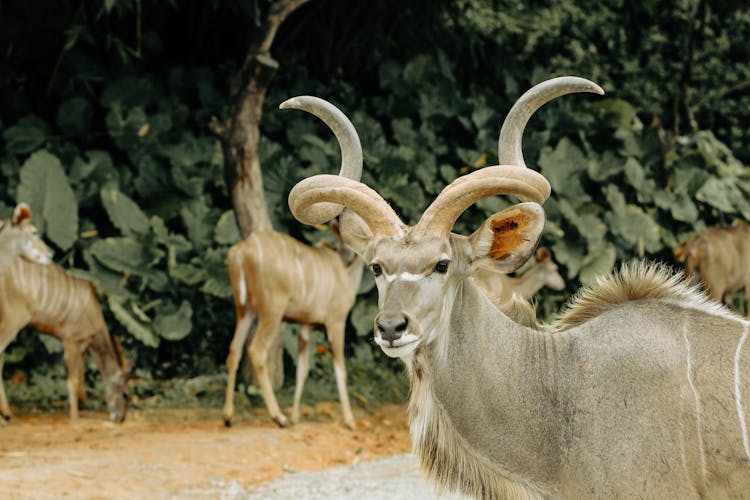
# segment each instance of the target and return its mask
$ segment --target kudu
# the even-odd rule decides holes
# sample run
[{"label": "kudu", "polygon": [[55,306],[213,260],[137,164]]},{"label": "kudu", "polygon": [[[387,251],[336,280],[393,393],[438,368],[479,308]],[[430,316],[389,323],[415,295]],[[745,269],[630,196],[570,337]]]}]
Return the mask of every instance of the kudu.
[{"label": "kudu", "polygon": [[[283,319],[300,323],[299,351],[294,399],[291,420],[295,423],[299,420],[301,395],[308,374],[310,334],[314,324],[325,325],[333,360],[336,381],[345,424],[354,430],[355,423],[348,396],[346,367],[344,357],[344,342],[346,319],[354,303],[363,270],[363,261],[340,243],[338,252],[326,247],[304,244],[285,234],[273,231],[255,232],[229,250],[227,262],[236,310],[237,322],[227,361],[228,377],[223,415],[225,425],[230,426],[234,412],[233,401],[236,377],[243,346],[252,327],[254,312],[259,320],[248,347],[248,354],[270,416],[283,428],[290,423],[280,409],[274,394],[267,367],[269,350],[282,332],[280,328]],[[285,101],[281,107],[305,110],[320,118],[332,129],[340,144],[342,159],[340,174],[356,181],[360,179],[362,168],[362,152],[357,133],[348,118],[330,103],[314,97],[304,96]],[[328,219],[336,217],[342,208],[330,204],[321,209]]]},{"label": "kudu", "polygon": [[546,286],[554,290],[561,290],[565,288],[565,281],[559,273],[557,265],[552,258],[551,252],[547,248],[543,247],[537,250],[534,262],[518,276],[512,277],[497,271],[491,267],[482,267],[475,270],[473,277],[475,283],[485,290],[491,301],[499,306],[508,303],[514,294],[523,299],[529,300],[542,288]]},{"label": "kudu", "polygon": [[[78,416],[78,401],[83,375],[85,353],[89,351],[96,361],[103,378],[109,417],[113,422],[122,422],[126,416],[128,397],[127,381],[133,367],[129,360],[123,365],[105,323],[98,299],[90,282],[73,276],[50,262],[51,252],[37,236],[35,228],[30,224],[31,212],[27,205],[21,203],[15,210],[10,221],[5,222],[0,232],[0,246],[4,246],[2,234],[15,229],[17,235],[27,239],[21,246],[36,248],[33,252],[18,251],[11,260],[9,255],[3,255],[4,268],[0,268],[0,371],[3,363],[2,354],[23,326],[30,325],[40,331],[54,335],[62,341],[67,372],[70,417],[75,420]],[[7,419],[12,416],[0,375],[0,415]]]},{"label": "kudu", "polygon": [[[378,193],[361,183],[331,175],[312,176],[298,183],[289,194],[289,206],[297,219],[310,225],[325,222],[311,210],[320,202],[335,202],[347,207],[339,218],[344,222],[352,211],[364,221],[357,231],[342,231],[343,240],[363,257],[374,273],[379,294],[379,310],[374,323],[374,340],[388,356],[401,358],[407,366],[411,385],[409,420],[414,448],[426,473],[440,487],[480,498],[717,498],[746,496],[750,488],[750,450],[746,421],[750,397],[750,348],[745,348],[750,324],[661,267],[636,262],[579,294],[559,320],[543,329],[531,329],[510,320],[469,278],[477,266],[490,264],[507,273],[517,268],[533,253],[546,219],[541,204],[550,196],[550,185],[542,175],[526,167],[521,150],[521,136],[528,119],[541,105],[557,96],[574,92],[604,93],[598,85],[580,78],[566,77],[545,81],[526,92],[512,108],[501,130],[499,144],[500,165],[483,168],[456,179],[439,194],[414,227],[405,225]],[[514,193],[522,202],[490,216],[471,236],[450,233],[459,215],[482,197]]]},{"label": "kudu", "polygon": [[746,301],[746,315],[750,317],[750,225],[741,220],[728,227],[708,227],[689,240],[681,243],[675,250],[674,255],[679,262],[685,262],[685,274],[697,283],[702,283],[710,297],[720,302],[724,302],[728,294],[744,289]]}]

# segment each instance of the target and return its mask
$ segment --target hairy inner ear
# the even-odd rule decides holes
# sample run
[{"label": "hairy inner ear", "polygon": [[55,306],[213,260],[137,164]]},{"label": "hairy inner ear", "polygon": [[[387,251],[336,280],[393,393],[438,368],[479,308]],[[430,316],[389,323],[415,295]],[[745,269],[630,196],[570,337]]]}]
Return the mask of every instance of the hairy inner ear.
[{"label": "hairy inner ear", "polygon": [[15,208],[12,217],[12,223],[15,225],[20,225],[30,220],[31,218],[31,210],[28,204],[24,203],[19,203]]},{"label": "hairy inner ear", "polygon": [[512,272],[523,264],[531,255],[536,247],[543,229],[545,220],[543,208],[535,203],[528,202],[515,205],[490,216],[470,238],[472,247],[473,261],[484,265],[488,264],[502,272]]}]

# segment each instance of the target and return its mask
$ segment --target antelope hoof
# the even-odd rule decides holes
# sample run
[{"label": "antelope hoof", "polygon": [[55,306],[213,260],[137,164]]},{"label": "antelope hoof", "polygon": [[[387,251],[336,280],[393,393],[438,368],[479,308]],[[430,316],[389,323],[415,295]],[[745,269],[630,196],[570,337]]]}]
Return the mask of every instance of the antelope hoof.
[{"label": "antelope hoof", "polygon": [[274,420],[280,428],[288,428],[290,425],[290,421],[284,416],[277,416],[279,417],[274,417]]},{"label": "antelope hoof", "polygon": [[225,417],[227,416],[223,417],[224,426],[228,428],[231,428],[233,423],[231,417]]},{"label": "antelope hoof", "polygon": [[355,421],[351,420],[352,421],[347,420],[346,419],[345,424],[350,430],[355,431],[356,429],[356,425]]}]

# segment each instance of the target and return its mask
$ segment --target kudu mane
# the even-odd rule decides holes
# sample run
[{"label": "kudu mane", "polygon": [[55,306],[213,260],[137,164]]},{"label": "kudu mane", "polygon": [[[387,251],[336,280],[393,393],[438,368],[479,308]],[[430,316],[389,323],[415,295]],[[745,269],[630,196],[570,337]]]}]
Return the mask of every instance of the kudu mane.
[{"label": "kudu mane", "polygon": [[505,470],[501,470],[488,458],[477,452],[455,428],[448,413],[433,393],[430,365],[423,353],[417,353],[413,359],[407,366],[410,376],[409,420],[414,453],[419,457],[422,472],[428,476],[440,494],[455,491],[457,483],[461,485],[461,492],[474,498],[503,498],[511,500],[522,500],[543,498],[535,492],[540,490],[538,485],[527,485],[519,478]]},{"label": "kudu mane", "polygon": [[714,315],[736,319],[743,319],[720,304],[711,300],[699,287],[690,284],[689,280],[666,265],[654,262],[633,261],[623,264],[617,272],[599,277],[595,284],[581,288],[549,328],[551,332],[569,330],[625,303],[642,300],[656,300],[674,303],[686,308],[698,309]]}]

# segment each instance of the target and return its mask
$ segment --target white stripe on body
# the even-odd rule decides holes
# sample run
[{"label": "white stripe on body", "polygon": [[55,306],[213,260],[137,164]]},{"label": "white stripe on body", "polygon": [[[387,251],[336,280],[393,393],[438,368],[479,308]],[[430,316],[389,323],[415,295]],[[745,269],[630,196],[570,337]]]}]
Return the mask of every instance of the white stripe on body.
[{"label": "white stripe on body", "polygon": [[[300,257],[300,248],[297,244],[294,247],[294,253],[293,260],[294,260],[297,272],[297,281],[300,285],[300,291],[299,298],[301,303],[306,304],[307,302],[307,285]],[[286,241],[282,238],[285,248],[287,247]]]},{"label": "white stripe on body", "polygon": [[247,287],[243,264],[241,256],[238,254],[235,260],[238,267],[240,275],[239,280],[239,303],[244,306],[247,305]]},{"label": "white stripe on body", "polygon": [[750,444],[748,440],[748,436],[744,412],[742,404],[741,393],[740,360],[743,346],[747,339],[749,330],[747,321],[744,324],[744,331],[737,347],[734,360],[735,390],[735,398],[741,430],[744,450],[748,459],[750,460]]},{"label": "white stripe on body", "polygon": [[47,266],[42,266],[42,272],[39,277],[41,283],[39,284],[41,292],[41,298],[36,306],[40,307],[44,307],[45,304],[47,304],[48,296],[48,281]]},{"label": "white stripe on body", "polygon": [[701,426],[702,418],[702,413],[699,395],[693,379],[691,353],[691,345],[684,330],[683,332],[683,337],[685,344],[687,362],[687,366],[686,370],[688,383],[693,393],[696,413],[696,429],[699,449],[701,462],[701,471],[704,484],[707,482],[707,474],[704,445]]}]

